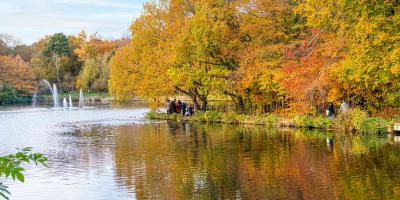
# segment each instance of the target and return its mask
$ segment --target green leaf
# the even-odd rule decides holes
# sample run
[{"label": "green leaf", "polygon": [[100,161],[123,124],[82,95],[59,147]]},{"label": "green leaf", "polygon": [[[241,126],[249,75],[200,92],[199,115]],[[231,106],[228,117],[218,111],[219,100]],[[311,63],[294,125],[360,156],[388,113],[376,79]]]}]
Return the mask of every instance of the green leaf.
[{"label": "green leaf", "polygon": [[16,177],[20,182],[24,182],[24,175],[23,174],[19,172],[15,172]]},{"label": "green leaf", "polygon": [[9,199],[6,195],[1,192],[0,191],[0,196],[7,200],[9,200]]}]

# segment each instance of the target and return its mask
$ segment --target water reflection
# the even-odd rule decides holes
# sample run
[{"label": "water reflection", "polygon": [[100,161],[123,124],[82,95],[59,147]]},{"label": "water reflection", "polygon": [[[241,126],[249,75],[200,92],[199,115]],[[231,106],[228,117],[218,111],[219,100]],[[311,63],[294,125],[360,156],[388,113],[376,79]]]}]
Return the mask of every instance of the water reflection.
[{"label": "water reflection", "polygon": [[[396,199],[400,194],[400,160],[399,135],[386,135],[379,137],[355,136],[339,137],[327,132],[285,129],[278,130],[255,126],[237,126],[167,122],[151,122],[143,119],[143,113],[148,110],[139,104],[138,107],[102,107],[86,110],[67,112],[43,112],[39,110],[34,112],[7,112],[0,114],[0,152],[9,152],[18,145],[31,146],[49,157],[50,169],[35,168],[26,171],[26,183],[11,185],[12,199],[73,199],[204,199]],[[59,196],[65,193],[69,195]]]},{"label": "water reflection", "polygon": [[120,188],[128,189],[135,193],[137,199],[393,199],[400,193],[400,177],[396,171],[400,166],[399,150],[398,146],[389,145],[386,138],[370,138],[359,136],[355,137],[329,138],[327,144],[326,133],[301,131],[281,130],[266,130],[261,127],[254,127],[211,125],[204,125],[170,122],[165,124],[136,126],[126,126],[118,128],[116,138],[115,161],[115,178]]}]

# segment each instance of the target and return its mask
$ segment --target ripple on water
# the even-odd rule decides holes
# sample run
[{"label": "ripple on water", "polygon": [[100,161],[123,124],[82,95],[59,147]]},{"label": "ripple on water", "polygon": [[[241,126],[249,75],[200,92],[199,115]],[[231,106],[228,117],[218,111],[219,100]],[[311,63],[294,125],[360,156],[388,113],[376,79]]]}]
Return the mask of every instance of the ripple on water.
[{"label": "ripple on water", "polygon": [[49,157],[49,169],[41,167],[27,170],[26,184],[9,182],[14,199],[78,199],[147,199],[151,198],[164,199],[369,199],[395,199],[400,180],[400,175],[396,172],[400,167],[400,149],[398,144],[391,140],[363,138],[335,138],[333,143],[327,144],[324,133],[269,129],[260,127],[164,122],[154,122],[143,119],[143,114],[147,109],[143,107],[133,108],[111,108],[107,107],[87,110],[76,110],[69,112],[57,111],[0,113],[0,127],[7,132],[0,133],[0,151],[9,151],[15,144],[32,146],[36,150],[43,152]]}]

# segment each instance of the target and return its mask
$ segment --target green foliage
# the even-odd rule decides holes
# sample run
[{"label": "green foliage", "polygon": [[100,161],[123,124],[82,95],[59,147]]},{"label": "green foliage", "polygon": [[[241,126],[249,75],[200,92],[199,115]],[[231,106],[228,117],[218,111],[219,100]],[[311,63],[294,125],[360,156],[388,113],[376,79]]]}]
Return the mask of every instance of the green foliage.
[{"label": "green foliage", "polygon": [[273,114],[270,114],[266,116],[265,119],[265,125],[272,127],[273,126],[277,125],[277,124],[279,121],[280,120],[279,117]]},{"label": "green foliage", "polygon": [[349,111],[348,111],[350,115],[351,122],[354,130],[359,131],[363,130],[364,124],[368,118],[368,114],[360,109],[356,108],[357,109],[353,109]]},{"label": "green foliage", "polygon": [[10,84],[0,81],[0,105],[4,105],[16,103],[28,103],[31,101],[31,97],[29,96],[23,95],[18,91]]},{"label": "green foliage", "polygon": [[320,115],[320,116],[315,117],[312,121],[313,121],[313,127],[319,129],[324,129],[331,128],[333,125],[333,121],[330,119]]},{"label": "green foliage", "polygon": [[308,128],[312,127],[311,117],[307,116],[297,116],[293,118],[295,119],[294,120],[296,127],[303,127]]},{"label": "green foliage", "polygon": [[85,61],[84,67],[80,75],[81,86],[85,89],[87,90],[94,91],[107,91],[108,87],[109,70],[109,66],[108,62],[110,55],[110,53],[108,53],[99,58],[90,58]]},{"label": "green foliage", "polygon": [[159,113],[154,110],[151,110],[145,113],[145,118],[150,119],[157,119],[157,117],[161,114]]},{"label": "green foliage", "polygon": [[369,117],[371,118],[368,118],[364,121],[363,122],[357,131],[367,134],[375,134],[381,132],[386,132],[388,123],[384,119],[373,117]]},{"label": "green foliage", "polygon": [[236,124],[240,123],[240,117],[237,113],[233,111],[230,111],[226,113],[223,116],[222,121],[229,124]]},{"label": "green foliage", "polygon": [[[0,157],[0,177],[5,176],[3,177],[10,178],[10,176],[13,181],[17,180],[24,183],[25,179],[23,173],[22,173],[24,169],[21,165],[24,163],[28,163],[33,162],[37,165],[39,164],[43,165],[47,167],[46,163],[48,159],[43,154],[37,153],[33,153],[31,148],[28,147],[20,150],[18,153],[12,154],[6,156]],[[8,200],[8,196],[10,193],[7,186],[0,182],[0,196]]]},{"label": "green foliage", "polygon": [[297,116],[294,118],[295,126],[298,127],[309,128],[324,129],[331,128],[333,125],[333,121],[323,116],[319,116],[315,117],[307,115],[305,116]]},{"label": "green foliage", "polygon": [[70,51],[68,38],[62,33],[55,33],[48,41],[45,46],[43,50],[43,55],[50,58],[51,57],[55,55],[62,56],[69,56],[71,55],[71,51]]},{"label": "green foliage", "polygon": [[56,34],[52,36],[44,38],[37,42],[33,46],[36,50],[32,57],[30,63],[35,75],[38,80],[45,79],[52,83],[60,81],[61,87],[68,90],[73,90],[75,87],[76,78],[80,71],[82,67],[82,62],[78,59],[77,55],[73,53],[78,46],[72,44],[66,36],[62,34]]},{"label": "green foliage", "polygon": [[379,132],[384,132],[388,129],[386,128],[391,125],[391,122],[381,118],[373,117],[369,117],[368,114],[360,109],[356,108],[357,109],[352,109],[347,112],[343,113],[340,114],[335,120],[335,124],[337,128],[338,129],[347,132],[353,132],[365,134],[375,134]]},{"label": "green foliage", "polygon": [[204,118],[203,116],[204,121],[209,122],[221,122],[222,117],[222,113],[221,113],[217,111],[207,111],[203,113]]},{"label": "green foliage", "polygon": [[17,97],[15,89],[9,84],[8,83],[0,82],[0,104],[9,104],[15,102],[15,100]]},{"label": "green foliage", "polygon": [[182,115],[178,113],[174,113],[168,118],[171,119],[173,121],[177,121],[181,120]]}]

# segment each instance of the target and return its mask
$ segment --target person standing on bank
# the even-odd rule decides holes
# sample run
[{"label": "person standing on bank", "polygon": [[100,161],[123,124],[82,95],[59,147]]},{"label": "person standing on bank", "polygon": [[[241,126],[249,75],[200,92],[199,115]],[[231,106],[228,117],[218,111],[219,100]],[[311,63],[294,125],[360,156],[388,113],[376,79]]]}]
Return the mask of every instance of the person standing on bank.
[{"label": "person standing on bank", "polygon": [[348,111],[350,106],[349,105],[347,102],[343,101],[341,105],[340,106],[340,113],[344,113]]},{"label": "person standing on bank", "polygon": [[168,114],[171,114],[171,106],[170,101],[171,100],[167,99],[165,107]]},{"label": "person standing on bank", "polygon": [[182,102],[181,107],[181,112],[183,116],[185,116],[186,108],[187,106],[185,102]]},{"label": "person standing on bank", "polygon": [[331,104],[328,106],[327,112],[326,110],[328,118],[333,119],[335,115],[334,107],[333,103],[329,103]]},{"label": "person standing on bank", "polygon": [[176,108],[175,103],[176,105],[176,101],[174,98],[174,100],[170,102],[170,110],[171,112],[170,113],[172,114],[176,112]]},{"label": "person standing on bank", "polygon": [[177,103],[176,101],[176,113],[179,114],[180,114],[181,110],[181,106],[182,104],[180,100],[179,99]]}]

